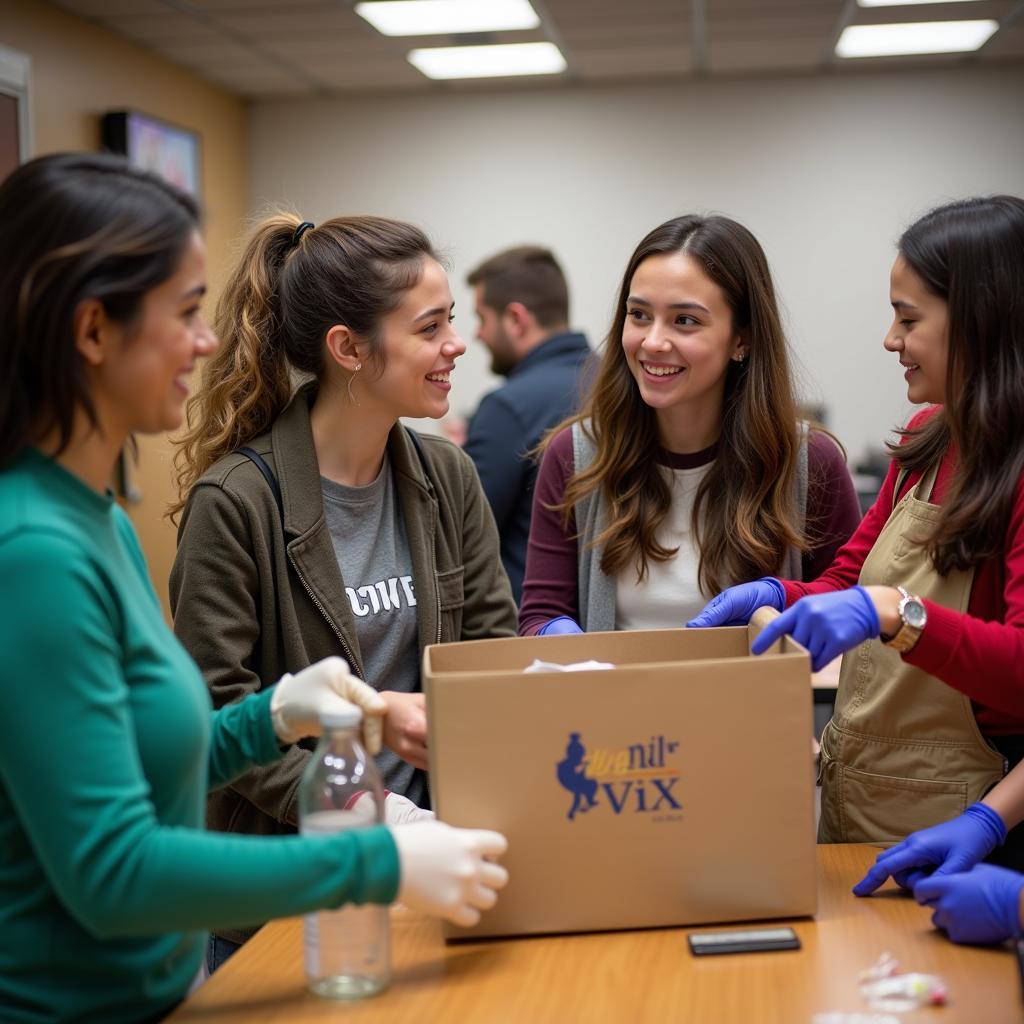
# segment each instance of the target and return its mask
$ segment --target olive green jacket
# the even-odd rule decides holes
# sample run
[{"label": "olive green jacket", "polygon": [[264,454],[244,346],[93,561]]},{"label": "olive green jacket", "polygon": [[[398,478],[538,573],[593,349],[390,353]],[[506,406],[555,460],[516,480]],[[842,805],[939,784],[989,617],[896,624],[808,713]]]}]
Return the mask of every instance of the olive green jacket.
[{"label": "olive green jacket", "polygon": [[[248,444],[271,466],[283,497],[283,523],[272,491],[256,466],[246,456],[233,452],[221,458],[192,488],[179,528],[177,553],[169,581],[174,630],[202,670],[216,707],[226,705],[332,654],[346,657],[355,674],[364,675],[356,629],[323,511],[321,484],[309,422],[310,389],[302,389],[269,431]],[[459,448],[436,436],[421,436],[422,462],[406,429],[398,424],[388,436],[388,454],[413,562],[420,651],[432,643],[516,635],[516,609],[500,557],[497,529],[472,462]],[[252,834],[289,834],[297,829],[297,787],[313,744],[306,742],[291,747],[280,761],[254,769],[208,798],[208,824],[214,830]],[[238,942],[245,933],[221,932]]]}]

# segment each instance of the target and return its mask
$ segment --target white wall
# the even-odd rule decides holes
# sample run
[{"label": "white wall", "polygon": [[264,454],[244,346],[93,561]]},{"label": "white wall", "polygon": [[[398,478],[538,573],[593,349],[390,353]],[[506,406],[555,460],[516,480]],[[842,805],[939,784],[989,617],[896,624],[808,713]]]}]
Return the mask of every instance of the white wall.
[{"label": "white wall", "polygon": [[[946,198],[1000,191],[1024,195],[1024,69],[1005,67],[702,82],[625,88],[546,90],[340,100],[266,102],[253,107],[250,136],[252,201],[285,200],[311,221],[342,213],[379,213],[419,222],[450,256],[459,328],[469,342],[474,331],[470,292],[462,280],[474,262],[507,245],[531,240],[551,245],[566,266],[573,294],[572,320],[597,342],[606,330],[618,280],[630,251],[648,230],[674,214],[716,210],[742,221],[759,237],[772,263],[800,370],[801,394],[827,403],[830,423],[855,460],[910,412],[897,360],[880,347],[889,320],[888,277],[895,237],[912,217]],[[466,414],[493,383],[481,346],[472,343],[454,379],[452,410]]]}]

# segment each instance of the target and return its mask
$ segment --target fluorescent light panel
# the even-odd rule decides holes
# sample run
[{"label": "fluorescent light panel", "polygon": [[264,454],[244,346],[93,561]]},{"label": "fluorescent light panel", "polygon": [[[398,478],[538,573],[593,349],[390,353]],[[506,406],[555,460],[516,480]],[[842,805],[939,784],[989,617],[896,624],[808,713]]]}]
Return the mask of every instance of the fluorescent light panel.
[{"label": "fluorescent light panel", "polygon": [[463,46],[413,49],[406,58],[429,79],[457,79],[555,74],[565,71],[567,65],[561,53],[553,43],[547,42],[477,46]]},{"label": "fluorescent light panel", "polygon": [[355,4],[354,11],[385,36],[411,36],[523,30],[535,29],[541,22],[528,0],[381,0],[381,2],[363,2]]},{"label": "fluorescent light panel", "polygon": [[834,50],[839,58],[855,58],[940,53],[967,52],[975,50],[985,43],[998,28],[998,21],[988,19],[982,20],[908,23],[850,26],[844,29]]},{"label": "fluorescent light panel", "polygon": [[884,7],[894,6],[931,5],[943,3],[952,3],[975,2],[975,0],[858,0],[858,5],[863,8]]}]

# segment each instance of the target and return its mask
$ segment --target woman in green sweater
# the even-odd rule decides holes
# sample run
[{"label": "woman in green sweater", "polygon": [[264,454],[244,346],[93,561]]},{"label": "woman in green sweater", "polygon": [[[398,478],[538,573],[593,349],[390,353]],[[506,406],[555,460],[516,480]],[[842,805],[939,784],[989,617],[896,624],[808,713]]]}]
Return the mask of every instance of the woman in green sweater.
[{"label": "woman in green sweater", "polygon": [[106,490],[119,453],[132,434],[170,431],[180,426],[189,374],[217,345],[198,308],[205,289],[205,258],[195,203],[177,189],[110,156],[64,154],[38,159],[16,170],[0,187],[0,468],[0,936],[0,1014],[6,1022],[157,1020],[185,994],[200,965],[207,927],[230,927],[352,902],[403,903],[469,924],[493,901],[506,873],[487,859],[504,850],[503,837],[429,822],[322,837],[251,837],[204,832],[205,792],[281,755],[282,746],[318,732],[318,714],[349,699],[378,724],[383,702],[337,658],[318,663],[253,696],[214,712],[201,674],[164,622],[132,526]]}]

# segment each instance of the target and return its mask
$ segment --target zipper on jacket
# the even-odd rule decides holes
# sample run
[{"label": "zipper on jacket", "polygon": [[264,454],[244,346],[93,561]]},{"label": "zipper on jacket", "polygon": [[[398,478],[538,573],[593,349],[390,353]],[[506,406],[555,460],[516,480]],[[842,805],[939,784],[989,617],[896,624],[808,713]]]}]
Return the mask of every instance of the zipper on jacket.
[{"label": "zipper on jacket", "polygon": [[288,558],[299,580],[310,598],[337,637],[348,661],[350,669],[354,675],[360,675],[357,671],[357,666],[351,648],[331,618],[322,604],[315,595],[303,577],[291,553],[288,551]]}]

